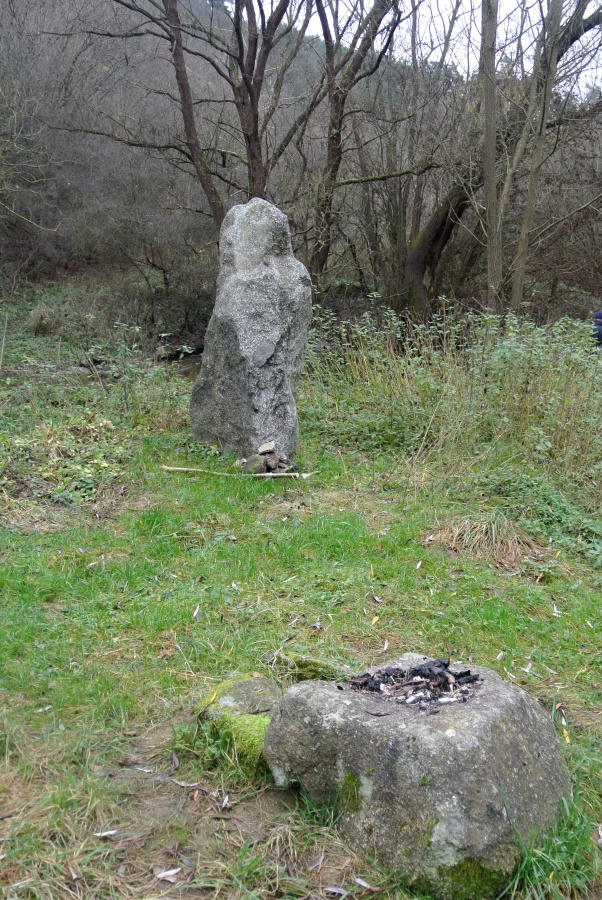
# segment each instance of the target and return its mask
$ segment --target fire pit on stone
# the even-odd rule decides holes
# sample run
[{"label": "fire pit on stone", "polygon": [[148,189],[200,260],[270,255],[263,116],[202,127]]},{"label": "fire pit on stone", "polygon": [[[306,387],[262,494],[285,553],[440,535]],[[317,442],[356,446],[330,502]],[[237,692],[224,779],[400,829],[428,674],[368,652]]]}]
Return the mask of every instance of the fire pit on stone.
[{"label": "fire pit on stone", "polygon": [[360,692],[377,692],[382,699],[390,700],[407,705],[419,704],[420,709],[425,703],[447,704],[467,701],[474,692],[481,677],[478,673],[472,674],[470,670],[451,671],[449,658],[428,661],[408,668],[389,667],[351,677],[347,680],[353,690]]},{"label": "fire pit on stone", "polygon": [[535,698],[489,669],[474,664],[471,672],[461,665],[416,654],[408,654],[382,663],[340,685],[324,681],[308,681],[293,685],[284,694],[264,737],[263,754],[279,787],[298,783],[318,803],[337,801],[341,814],[338,828],[354,848],[406,873],[409,882],[440,900],[490,900],[502,891],[524,845],[554,822],[560,800],[570,796],[570,777],[548,715]]}]

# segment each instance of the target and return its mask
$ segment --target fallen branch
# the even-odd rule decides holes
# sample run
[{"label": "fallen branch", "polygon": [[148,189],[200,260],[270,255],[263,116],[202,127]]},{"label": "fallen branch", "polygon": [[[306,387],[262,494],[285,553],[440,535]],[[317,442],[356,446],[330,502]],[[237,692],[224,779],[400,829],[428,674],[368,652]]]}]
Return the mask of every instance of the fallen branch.
[{"label": "fallen branch", "polygon": [[237,478],[244,474],[249,477],[266,478],[270,479],[283,477],[308,479],[314,473],[278,472],[254,473],[237,473],[219,472],[198,468],[163,466],[161,468],[166,471],[175,472],[181,472],[200,473],[213,475],[217,477],[232,477]]}]

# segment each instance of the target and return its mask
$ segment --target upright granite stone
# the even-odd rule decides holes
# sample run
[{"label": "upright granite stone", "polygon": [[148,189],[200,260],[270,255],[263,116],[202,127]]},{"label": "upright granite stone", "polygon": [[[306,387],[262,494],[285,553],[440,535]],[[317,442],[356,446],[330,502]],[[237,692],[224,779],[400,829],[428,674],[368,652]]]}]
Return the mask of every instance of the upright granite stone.
[{"label": "upright granite stone", "polygon": [[298,422],[294,396],[295,383],[303,368],[311,310],[311,282],[307,270],[293,255],[287,218],[280,210],[262,199],[253,199],[249,203],[232,208],[225,217],[220,236],[220,264],[215,308],[206,333],[202,366],[192,392],[190,415],[193,434],[198,441],[217,445],[240,456],[250,456],[264,443],[274,441],[276,452],[287,457],[299,450]]},{"label": "upright granite stone", "polygon": [[[353,847],[404,873],[417,887],[445,900],[478,900],[498,894],[520,853],[519,838],[527,844],[532,833],[544,830],[554,821],[562,797],[571,797],[568,771],[548,716],[533,697],[488,669],[470,666],[482,679],[468,701],[421,709],[331,683],[306,681],[287,689],[266,731],[263,754],[279,787],[297,782],[319,803],[336,797],[342,812],[340,828]],[[427,659],[409,654],[378,666],[408,668]]]}]

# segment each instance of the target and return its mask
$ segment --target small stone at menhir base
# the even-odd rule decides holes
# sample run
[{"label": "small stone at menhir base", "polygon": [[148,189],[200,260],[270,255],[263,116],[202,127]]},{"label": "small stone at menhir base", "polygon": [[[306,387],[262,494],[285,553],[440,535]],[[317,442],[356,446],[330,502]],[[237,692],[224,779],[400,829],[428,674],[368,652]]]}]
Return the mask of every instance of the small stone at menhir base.
[{"label": "small stone at menhir base", "polygon": [[266,457],[258,454],[254,454],[245,461],[242,467],[243,471],[248,474],[261,474],[267,471]]},{"label": "small stone at menhir base", "polygon": [[260,446],[257,451],[258,454],[269,454],[274,452],[276,448],[274,440],[269,442],[265,443]]},{"label": "small stone at menhir base", "polygon": [[296,382],[303,369],[311,311],[311,282],[307,269],[293,257],[288,219],[279,209],[256,197],[245,205],[234,206],[225,217],[220,234],[220,263],[215,307],[205,336],[203,362],[191,396],[190,417],[194,437],[201,443],[215,444],[222,450],[246,456],[257,448],[273,443],[273,451],[285,456],[295,454],[299,444],[298,420],[294,396]]},{"label": "small stone at menhir base", "polygon": [[265,459],[268,471],[274,471],[278,468],[281,459],[279,455],[275,453],[269,453],[264,455],[264,459]]},{"label": "small stone at menhir base", "polygon": [[[471,665],[471,671],[481,677],[467,701],[436,705],[408,705],[351,689],[351,685],[309,681],[288,688],[267,730],[262,751],[278,786],[299,783],[315,802],[326,802],[337,796],[342,813],[339,829],[354,849],[375,857],[385,866],[403,871],[417,888],[443,900],[479,900],[495,896],[505,884],[520,853],[519,839],[528,845],[531,833],[545,831],[557,816],[561,799],[571,797],[569,773],[548,715],[533,697],[488,669]],[[429,658],[408,654],[373,668],[371,673],[389,667],[411,668]]]}]

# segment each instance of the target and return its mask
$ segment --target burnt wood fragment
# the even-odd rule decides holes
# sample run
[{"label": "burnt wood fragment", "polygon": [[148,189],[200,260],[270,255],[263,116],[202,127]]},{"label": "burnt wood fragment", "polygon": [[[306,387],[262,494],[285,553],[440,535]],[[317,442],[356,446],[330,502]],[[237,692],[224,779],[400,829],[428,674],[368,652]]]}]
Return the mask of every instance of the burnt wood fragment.
[{"label": "burnt wood fragment", "polygon": [[[377,692],[381,699],[393,700],[406,705],[421,704],[418,708],[425,709],[423,703],[430,703],[441,698],[441,702],[466,702],[469,698],[470,692],[466,685],[479,682],[479,674],[473,674],[470,670],[454,671],[450,669],[450,658],[425,660],[425,662],[407,669],[389,666],[375,671],[362,673],[347,680],[353,690],[361,692]],[[445,700],[444,695],[454,695]]]}]

